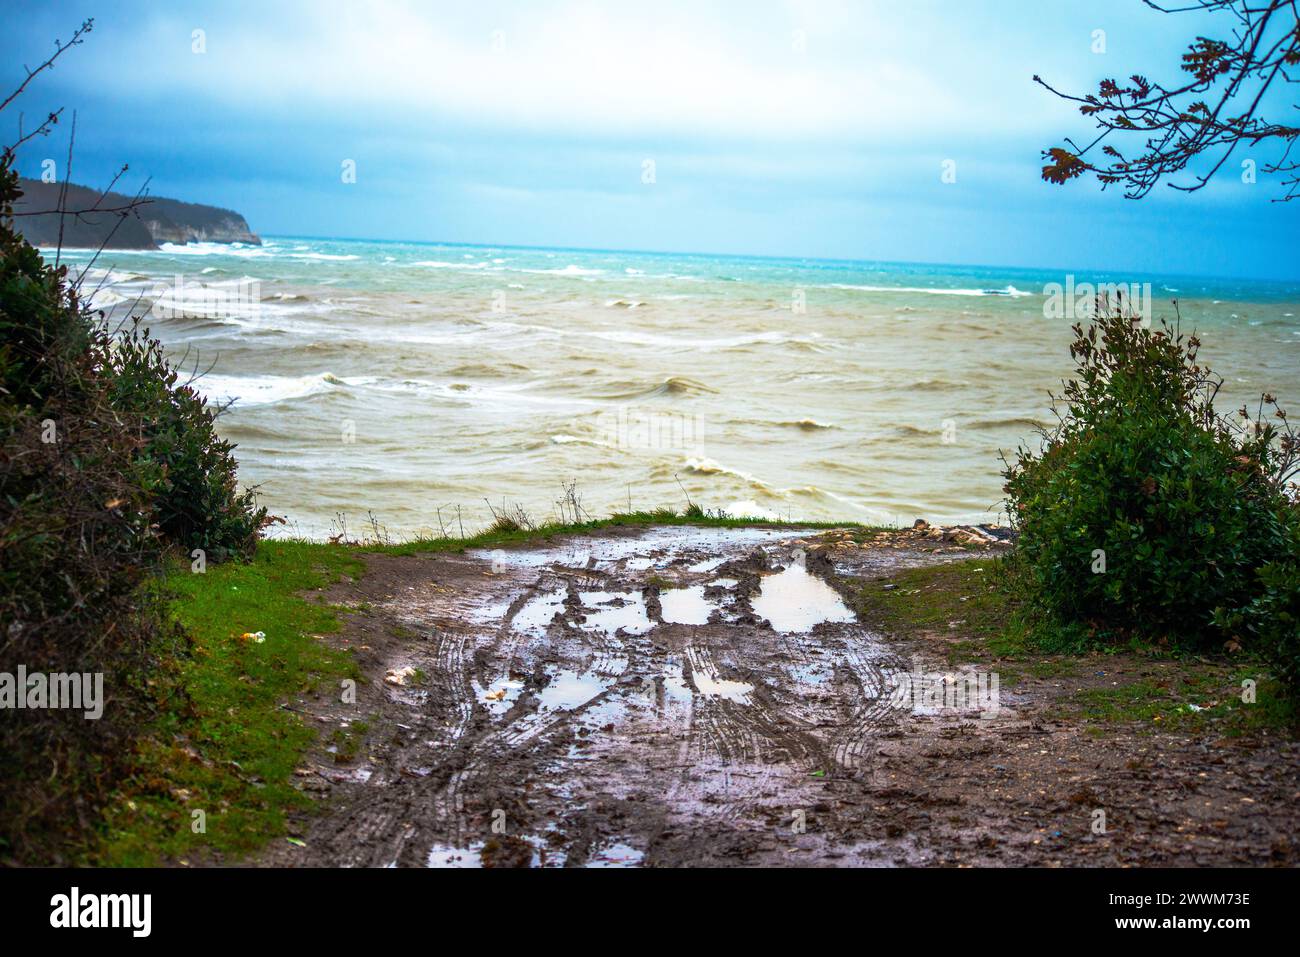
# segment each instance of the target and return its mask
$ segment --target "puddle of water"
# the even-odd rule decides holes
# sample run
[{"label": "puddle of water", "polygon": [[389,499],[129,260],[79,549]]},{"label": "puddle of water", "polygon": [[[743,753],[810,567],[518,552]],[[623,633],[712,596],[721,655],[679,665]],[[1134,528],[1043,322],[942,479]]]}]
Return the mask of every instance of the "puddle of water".
[{"label": "puddle of water", "polygon": [[791,670],[795,679],[799,684],[813,686],[821,686],[827,683],[833,674],[830,667],[824,663],[818,662],[810,662],[795,666]]},{"label": "puddle of water", "polygon": [[720,678],[709,651],[692,646],[686,649],[692,666],[692,680],[699,693],[705,696],[721,697],[738,703],[747,704],[754,687],[750,683]]},{"label": "puddle of water", "polygon": [[588,868],[628,868],[640,866],[644,856],[644,852],[623,843],[615,843],[602,848],[593,855],[584,866]]},{"label": "puddle of water", "polygon": [[516,630],[533,631],[544,631],[557,612],[562,613],[564,609],[563,603],[568,589],[563,587],[558,587],[550,592],[535,597],[527,602],[514,617],[512,625]]},{"label": "puddle of water", "polygon": [[551,681],[538,694],[539,706],[540,710],[570,710],[579,707],[603,692],[614,683],[614,679],[600,676],[592,672],[579,673],[571,670],[557,670],[551,672]]},{"label": "puddle of water", "polygon": [[733,578],[718,578],[709,582],[710,586],[720,586],[726,588],[731,588],[738,584],[738,580]]},{"label": "puddle of water", "polygon": [[469,602],[462,603],[456,608],[468,621],[477,624],[497,625],[504,619],[510,604],[510,599],[505,599],[476,604]]},{"label": "puddle of water", "polygon": [[597,730],[611,724],[620,724],[627,715],[627,702],[611,695],[603,701],[585,710],[582,716],[582,725],[592,731]]},{"label": "puddle of water", "polygon": [[475,682],[477,700],[495,715],[501,715],[508,711],[518,698],[525,685],[523,681],[504,676],[495,680],[486,686]]},{"label": "puddle of water", "polygon": [[695,573],[703,573],[711,571],[717,568],[727,560],[727,556],[719,556],[698,562],[688,567],[688,571]]},{"label": "puddle of water", "polygon": [[743,682],[718,678],[699,672],[693,672],[692,677],[697,688],[702,695],[720,697],[740,703],[749,703],[749,696],[753,690],[753,685]]},{"label": "puddle of water", "polygon": [[708,623],[710,613],[714,610],[715,606],[705,598],[703,585],[667,590],[660,593],[661,615],[665,622],[693,625],[702,625]]},{"label": "puddle of water", "polygon": [[612,634],[621,628],[631,634],[642,634],[649,631],[653,626],[648,617],[643,598],[637,593],[596,592],[580,592],[586,620],[582,627],[587,631],[596,630]]},{"label": "puddle of water", "polygon": [[798,564],[793,564],[781,572],[762,578],[760,594],[752,601],[754,612],[759,616],[768,620],[776,631],[783,633],[800,633],[810,631],[815,625],[825,622],[853,622],[855,618],[836,592],[830,586]]},{"label": "puddle of water", "polygon": [[458,848],[441,845],[434,845],[428,856],[426,866],[432,868],[482,868],[481,852],[483,847],[483,842],[477,842],[467,848]]},{"label": "puddle of water", "polygon": [[693,693],[686,683],[681,664],[672,662],[665,671],[663,684],[665,700],[678,704],[689,704],[693,698]]}]

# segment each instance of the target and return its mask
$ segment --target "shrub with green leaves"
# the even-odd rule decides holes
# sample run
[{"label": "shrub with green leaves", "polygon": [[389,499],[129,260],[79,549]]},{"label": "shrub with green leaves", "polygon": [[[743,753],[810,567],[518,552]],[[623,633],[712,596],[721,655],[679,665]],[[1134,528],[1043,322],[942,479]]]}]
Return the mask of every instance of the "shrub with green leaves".
[{"label": "shrub with green leaves", "polygon": [[179,372],[167,361],[161,345],[138,321],[115,338],[109,370],[110,400],[114,408],[140,425],[142,463],[156,472],[154,503],[157,523],[166,540],[187,550],[202,549],[209,559],[220,561],[233,556],[251,557],[261,528],[267,523],[267,510],[256,505],[253,491],[239,489],[232,445],[218,436],[215,429],[216,412],[189,382],[179,382]]},{"label": "shrub with green leaves", "polygon": [[[1015,567],[1028,607],[1080,643],[1154,642],[1180,649],[1207,649],[1247,640],[1265,654],[1289,647],[1294,669],[1300,526],[1291,483],[1296,467],[1296,439],[1271,396],[1265,396],[1255,418],[1242,409],[1239,422],[1219,416],[1213,406],[1222,381],[1198,362],[1199,341],[1164,323],[1157,329],[1118,311],[1110,311],[1086,328],[1076,326],[1071,352],[1078,365],[1075,377],[1065,385],[1064,410],[1037,453],[1022,448],[1005,472],[1009,512],[1019,535]],[[1289,624],[1274,611],[1291,608]]]},{"label": "shrub with green leaves", "polygon": [[0,862],[60,863],[61,849],[106,797],[153,705],[143,686],[173,634],[163,626],[161,605],[147,594],[146,581],[160,560],[164,545],[154,524],[155,471],[141,458],[142,445],[132,419],[113,407],[105,374],[111,355],[110,337],[91,323],[63,268],[53,269],[12,228],[8,216],[18,189],[7,152],[0,161],[0,672],[102,673],[104,697],[102,718],[87,721],[77,709],[0,710]]},{"label": "shrub with green leaves", "polygon": [[215,414],[167,362],[158,343],[136,325],[120,336],[106,330],[82,300],[66,267],[54,268],[13,229],[12,206],[20,194],[11,151],[0,152],[0,673],[86,673],[103,675],[102,718],[88,721],[78,709],[0,710],[0,863],[62,863],[95,822],[99,808],[130,767],[132,745],[157,712],[165,669],[186,651],[187,639],[168,619],[163,601],[151,583],[168,547],[205,548],[211,560],[250,553],[266,515],[247,491],[239,492],[231,449],[214,431]]}]

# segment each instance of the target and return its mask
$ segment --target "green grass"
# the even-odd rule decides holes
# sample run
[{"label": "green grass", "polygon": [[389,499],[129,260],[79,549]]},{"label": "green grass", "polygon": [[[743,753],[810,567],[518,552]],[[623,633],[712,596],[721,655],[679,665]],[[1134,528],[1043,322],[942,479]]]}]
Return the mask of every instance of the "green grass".
[{"label": "green grass", "polygon": [[997,658],[1024,658],[1030,651],[1026,632],[1016,617],[1016,604],[1003,587],[1001,559],[985,558],[958,561],[901,571],[886,579],[863,581],[853,603],[860,618],[883,630],[912,637],[926,632],[950,633],[950,623],[960,622],[956,630],[963,638],[948,645],[947,654],[952,660],[975,661],[990,655]]},{"label": "green grass", "polygon": [[[176,618],[194,639],[191,654],[171,667],[167,686],[156,688],[163,708],[154,730],[137,745],[136,768],[107,812],[101,843],[91,856],[93,863],[136,866],[196,857],[243,855],[284,832],[286,811],[311,804],[292,784],[293,771],[317,732],[283,704],[304,691],[334,686],[345,677],[360,677],[349,655],[332,650],[313,636],[339,629],[336,609],[301,598],[301,593],[320,588],[344,575],[360,575],[364,564],[346,547],[293,541],[262,541],[253,562],[210,565],[205,574],[193,574],[187,562],[172,565],[162,583]],[[206,814],[206,833],[194,833],[195,810]],[[265,632],[264,643],[242,641],[243,632]]]},{"label": "green grass", "polygon": [[710,528],[786,527],[815,530],[842,528],[864,530],[868,528],[857,523],[797,522],[774,521],[760,518],[726,517],[695,508],[682,512],[666,509],[615,514],[608,518],[578,523],[544,523],[532,529],[501,527],[492,528],[467,537],[418,538],[399,543],[364,542],[358,546],[360,550],[397,555],[405,555],[438,552],[457,552],[472,548],[515,546],[544,541],[558,535],[579,534],[620,527],[687,526]]},{"label": "green grass", "polygon": [[[1080,718],[1087,723],[1089,733],[1101,735],[1115,724],[1133,725],[1152,733],[1159,730],[1193,732],[1200,734],[1217,733],[1227,737],[1292,726],[1296,715],[1282,693],[1280,684],[1269,679],[1259,680],[1258,670],[1189,665],[1178,673],[1162,678],[1148,678],[1115,686],[1084,689],[1076,692],[1069,703],[1058,709],[1057,716]],[[1243,703],[1241,684],[1243,677],[1258,680],[1255,703]]]}]

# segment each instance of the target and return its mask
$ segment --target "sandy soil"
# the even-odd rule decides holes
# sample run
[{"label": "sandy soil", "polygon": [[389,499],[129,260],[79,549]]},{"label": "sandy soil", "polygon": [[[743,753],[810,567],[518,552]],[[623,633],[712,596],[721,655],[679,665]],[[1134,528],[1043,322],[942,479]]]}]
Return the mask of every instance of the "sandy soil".
[{"label": "sandy soil", "polygon": [[616,529],[533,548],[434,556],[369,555],[367,575],[321,596],[356,609],[336,643],[354,649],[366,677],[352,704],[326,693],[295,704],[323,727],[322,746],[298,772],[300,786],[323,801],[322,813],[292,823],[304,846],[278,843],[260,858],[265,865],[492,866],[1285,864],[1294,861],[1300,791],[1300,750],[1288,739],[1217,741],[1119,728],[1102,738],[1054,715],[1071,682],[1028,679],[998,691],[947,702],[922,694],[928,643],[890,639],[859,623],[839,596],[855,580],[925,563],[959,560],[1000,545],[976,539],[965,547],[906,534],[856,546],[843,535],[782,529]]}]

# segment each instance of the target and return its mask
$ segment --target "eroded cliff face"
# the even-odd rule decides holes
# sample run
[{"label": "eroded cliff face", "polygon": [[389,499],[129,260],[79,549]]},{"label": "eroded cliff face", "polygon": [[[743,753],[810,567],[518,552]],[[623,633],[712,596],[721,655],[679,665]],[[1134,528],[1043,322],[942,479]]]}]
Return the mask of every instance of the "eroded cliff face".
[{"label": "eroded cliff face", "polygon": [[114,193],[103,195],[97,190],[68,184],[63,217],[58,214],[60,185],[25,178],[19,181],[23,195],[14,207],[17,229],[32,245],[51,246],[59,244],[61,227],[63,246],[120,249],[156,249],[163,243],[184,244],[199,242],[236,243],[260,245],[260,238],[251,231],[244,217],[231,210],[159,197],[146,197],[146,202],[125,214],[103,211],[121,209],[130,206],[132,197]]},{"label": "eroded cliff face", "polygon": [[260,244],[260,238],[251,232],[245,219],[235,213],[214,221],[201,224],[172,221],[142,216],[142,221],[155,243],[166,243],[185,244],[193,242],[208,242]]}]

